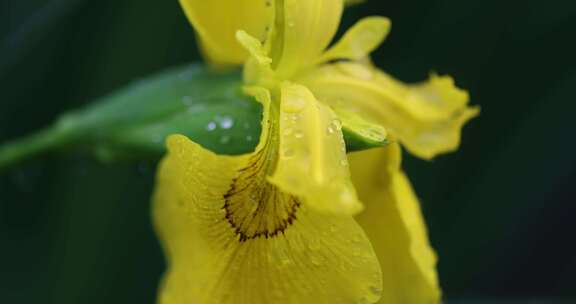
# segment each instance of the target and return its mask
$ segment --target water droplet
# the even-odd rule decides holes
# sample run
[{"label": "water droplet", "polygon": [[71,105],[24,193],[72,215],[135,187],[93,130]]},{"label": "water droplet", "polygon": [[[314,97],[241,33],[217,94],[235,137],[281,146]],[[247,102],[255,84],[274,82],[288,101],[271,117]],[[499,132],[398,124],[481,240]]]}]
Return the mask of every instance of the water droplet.
[{"label": "water droplet", "polygon": [[342,129],[342,123],[339,119],[335,118],[336,119],[333,119],[331,123],[334,128],[339,131]]},{"label": "water droplet", "polygon": [[374,292],[374,294],[379,296],[382,292],[382,289],[380,287],[376,286],[370,286],[369,289],[373,294]]},{"label": "water droplet", "polygon": [[343,189],[340,194],[340,196],[341,202],[347,205],[348,205],[352,204],[354,200],[354,196],[352,192],[348,189]]},{"label": "water droplet", "polygon": [[191,69],[189,69],[182,72],[178,75],[181,81],[189,81],[193,78],[194,74],[193,70]]},{"label": "water droplet", "polygon": [[376,128],[377,127],[372,127],[370,128],[364,132],[366,136],[371,138],[377,141],[384,141],[386,138],[386,133],[384,129]]},{"label": "water droplet", "polygon": [[220,123],[220,127],[224,129],[229,129],[234,125],[234,121],[231,117],[225,116],[226,117],[222,117],[219,122]]},{"label": "water droplet", "polygon": [[212,121],[208,123],[206,127],[206,130],[211,131],[215,130],[217,126],[215,122]]},{"label": "water droplet", "polygon": [[344,167],[348,166],[348,161],[346,159],[342,159],[341,161],[340,159],[340,165]]},{"label": "water droplet", "polygon": [[294,132],[294,137],[298,139],[300,139],[304,137],[304,135],[302,131],[298,130]]},{"label": "water droplet", "polygon": [[310,260],[312,264],[316,266],[320,266],[321,264],[321,263],[320,259],[316,258],[318,257],[312,256]]},{"label": "water droplet", "polygon": [[287,99],[284,101],[283,108],[284,112],[292,113],[296,113],[302,111],[307,103],[301,98],[289,98],[291,99]]},{"label": "water droplet", "polygon": [[249,122],[244,122],[243,124],[243,128],[246,129],[250,129],[251,126]]},{"label": "water droplet", "polygon": [[333,125],[329,125],[327,128],[327,133],[329,134],[333,134],[335,131],[333,127],[331,126]]},{"label": "water droplet", "polygon": [[293,129],[289,127],[287,128],[283,131],[283,135],[285,136],[289,136],[293,133]]},{"label": "water droplet", "polygon": [[191,96],[183,96],[182,99],[182,104],[188,107],[192,106],[194,104],[194,100],[193,99]]},{"label": "water droplet", "polygon": [[226,144],[230,142],[230,138],[231,139],[229,135],[223,135],[220,139],[220,143],[222,144]]},{"label": "water droplet", "polygon": [[293,149],[289,148],[285,148],[283,151],[283,156],[286,158],[290,158],[294,156],[295,155],[295,151]]},{"label": "water droplet", "polygon": [[253,139],[254,138],[250,135],[247,135],[246,137],[246,141],[251,142]]}]

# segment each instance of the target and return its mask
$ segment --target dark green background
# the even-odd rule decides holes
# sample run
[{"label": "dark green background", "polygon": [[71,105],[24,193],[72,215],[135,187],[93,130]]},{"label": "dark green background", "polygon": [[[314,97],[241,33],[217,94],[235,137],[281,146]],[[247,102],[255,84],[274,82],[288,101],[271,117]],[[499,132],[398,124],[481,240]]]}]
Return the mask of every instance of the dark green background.
[{"label": "dark green background", "polygon": [[[525,304],[527,299],[576,299],[575,207],[576,199],[576,127],[576,58],[576,1],[495,1],[428,0],[380,1],[374,0],[346,12],[345,27],[364,15],[383,15],[393,18],[393,31],[387,42],[373,55],[379,66],[406,81],[424,80],[430,70],[453,75],[460,86],[469,89],[474,104],[482,105],[482,116],[465,126],[461,151],[427,162],[407,157],[404,163],[422,200],[429,223],[432,242],[440,255],[440,275],[449,304],[465,299],[516,299]],[[157,283],[164,266],[162,256],[149,223],[149,197],[153,185],[154,163],[100,164],[83,155],[47,155],[0,175],[0,303],[154,303]],[[175,0],[142,1],[138,0],[1,0],[0,11],[0,142],[30,133],[49,124],[63,111],[74,109],[136,79],[171,66],[199,60],[192,31]]]}]

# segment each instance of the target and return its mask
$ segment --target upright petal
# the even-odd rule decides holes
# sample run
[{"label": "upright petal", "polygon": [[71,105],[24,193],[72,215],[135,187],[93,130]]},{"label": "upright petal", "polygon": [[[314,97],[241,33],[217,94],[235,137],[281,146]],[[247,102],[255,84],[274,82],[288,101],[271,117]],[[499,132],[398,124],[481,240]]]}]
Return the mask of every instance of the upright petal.
[{"label": "upright petal", "polygon": [[234,36],[238,30],[243,30],[263,41],[267,34],[267,29],[271,26],[274,12],[271,0],[212,0],[208,1],[204,0],[180,0],[180,3],[199,36],[201,43],[203,52],[209,61],[218,64],[243,64],[249,54],[238,44]]},{"label": "upright petal", "polygon": [[319,213],[300,201],[298,197],[287,194],[268,182],[266,178],[277,162],[273,137],[275,125],[270,113],[269,93],[262,89],[249,89],[250,94],[256,94],[264,104],[263,131],[260,143],[253,154],[238,156],[226,156],[214,154],[182,136],[176,135],[168,139],[168,153],[160,165],[154,200],[154,222],[167,256],[169,266],[160,290],[159,304],[254,304],[285,303],[290,304],[373,303],[378,300],[381,287],[381,276],[379,264],[368,240],[358,225],[351,217]]},{"label": "upright petal", "polygon": [[341,123],[331,109],[327,106],[318,102],[307,88],[296,84],[284,83],[281,88],[279,152],[280,156],[276,170],[271,178],[271,182],[283,190],[303,198],[305,203],[309,203],[315,209],[334,213],[347,214],[355,213],[361,210],[362,206],[358,200],[349,175],[345,146],[342,133]]},{"label": "upright petal", "polygon": [[312,65],[329,44],[337,31],[343,9],[343,0],[275,0],[276,8],[275,20],[270,43],[271,53],[274,67],[283,78],[289,78],[297,72]]},{"label": "upright petal", "polygon": [[461,129],[467,121],[478,115],[479,111],[478,107],[468,107],[468,93],[454,86],[453,80],[449,77],[432,75],[428,82],[414,85],[407,85],[368,65],[359,63],[338,63],[323,66],[299,80],[307,85],[318,98],[335,107],[358,113],[379,123],[400,140],[410,152],[422,158],[429,159],[439,154],[455,150],[459,146]]},{"label": "upright petal", "polygon": [[375,16],[371,17],[367,17],[362,19],[346,32],[342,38],[333,46],[321,55],[319,62],[324,63],[332,60],[341,59],[359,60],[365,58],[381,44],[387,36],[390,30],[391,24],[388,18]]},{"label": "upright petal", "polygon": [[366,204],[366,211],[360,214],[357,219],[368,235],[377,254],[382,267],[383,279],[383,292],[380,304],[412,303],[433,304],[440,303],[441,294],[436,273],[436,256],[428,241],[426,228],[423,220],[418,201],[406,176],[399,168],[400,158],[400,147],[396,144],[388,147],[353,153],[349,156],[353,180],[361,198]]}]

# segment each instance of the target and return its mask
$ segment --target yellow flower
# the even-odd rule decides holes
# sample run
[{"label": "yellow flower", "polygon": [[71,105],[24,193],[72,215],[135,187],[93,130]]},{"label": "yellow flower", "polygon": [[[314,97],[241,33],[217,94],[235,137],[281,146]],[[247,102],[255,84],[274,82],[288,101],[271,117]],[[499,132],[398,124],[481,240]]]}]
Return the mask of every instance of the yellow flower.
[{"label": "yellow flower", "polygon": [[400,169],[400,150],[397,144],[351,156],[352,178],[369,212],[361,214],[358,219],[366,233],[353,218],[362,208],[351,179],[342,132],[342,127],[377,141],[385,140],[384,126],[412,152],[426,159],[458,147],[461,126],[478,112],[466,107],[468,95],[454,86],[451,78],[432,75],[428,83],[405,85],[373,67],[365,58],[386,38],[391,23],[385,18],[371,17],[363,19],[347,32],[339,42],[327,48],[337,30],[344,4],[343,0],[214,0],[180,0],[199,37],[204,54],[211,62],[220,65],[245,63],[245,92],[263,105],[262,134],[254,153],[238,156],[218,155],[179,135],[168,138],[168,154],[161,163],[154,200],[154,219],[170,264],[160,291],[160,303],[376,303],[382,295],[381,303],[438,303],[440,295],[435,270],[435,256],[429,245],[416,198],[407,179]]}]

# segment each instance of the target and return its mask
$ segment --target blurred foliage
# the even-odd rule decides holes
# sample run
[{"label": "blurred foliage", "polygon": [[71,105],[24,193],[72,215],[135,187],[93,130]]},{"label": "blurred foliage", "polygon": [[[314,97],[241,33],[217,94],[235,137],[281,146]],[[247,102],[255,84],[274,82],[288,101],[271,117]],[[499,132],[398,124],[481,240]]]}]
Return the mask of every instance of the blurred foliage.
[{"label": "blurred foliage", "polygon": [[[572,117],[576,111],[573,92],[576,85],[576,44],[572,41],[576,28],[576,2],[527,0],[522,2],[437,0],[371,1],[348,9],[344,24],[348,25],[365,15],[386,15],[394,21],[391,37],[373,56],[377,64],[405,81],[423,80],[430,70],[455,76],[458,85],[470,90],[473,102],[482,105],[482,115],[465,127],[461,151],[427,162],[407,156],[405,165],[423,202],[430,227],[431,237],[440,257],[440,275],[449,304],[451,299],[576,299],[576,247],[573,240],[576,193],[576,147]],[[59,156],[47,155],[0,176],[0,303],[154,303],[158,279],[165,266],[149,220],[149,198],[153,187],[154,163],[104,165],[77,155]],[[0,5],[0,142],[22,136],[52,123],[60,113],[82,107],[86,101],[95,99],[148,74],[199,59],[192,31],[175,1],[102,0],[98,1],[70,0],[1,0]],[[517,303],[552,303],[548,300],[521,301]]]}]

